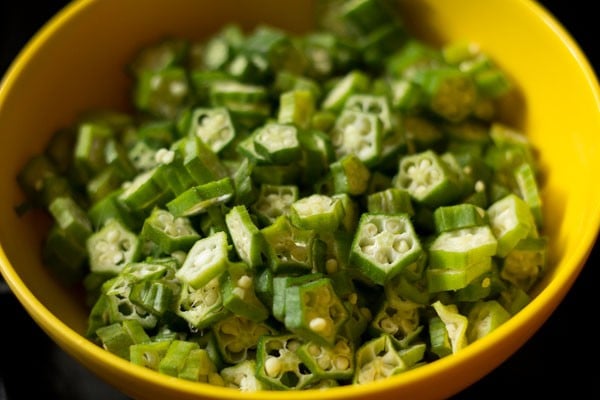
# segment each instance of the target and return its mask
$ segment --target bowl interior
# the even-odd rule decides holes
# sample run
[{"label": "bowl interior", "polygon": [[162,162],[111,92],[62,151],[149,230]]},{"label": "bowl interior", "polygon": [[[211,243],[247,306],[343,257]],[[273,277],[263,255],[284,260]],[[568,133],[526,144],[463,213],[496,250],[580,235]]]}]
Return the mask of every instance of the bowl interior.
[{"label": "bowl interior", "polygon": [[[224,23],[234,21],[247,28],[265,22],[299,33],[312,27],[316,3],[302,0],[281,2],[264,0],[247,1],[147,0],[74,1],[34,38],[8,72],[0,89],[0,217],[0,261],[5,279],[31,315],[59,345],[103,378],[133,397],[147,398],[176,393],[183,398],[199,397],[230,398],[231,392],[206,385],[177,382],[125,362],[86,341],[80,334],[85,330],[87,311],[77,293],[63,288],[40,263],[38,250],[49,222],[41,213],[17,217],[14,208],[23,198],[14,178],[28,157],[40,151],[54,131],[71,123],[80,112],[94,108],[128,109],[130,89],[124,66],[139,47],[166,35],[199,39],[215,31]],[[498,365],[535,332],[561,300],[577,276],[595,240],[600,219],[600,187],[589,181],[600,172],[600,98],[597,79],[576,45],[558,23],[534,2],[522,0],[489,0],[484,3],[476,0],[399,0],[399,5],[412,32],[437,44],[459,39],[470,39],[479,43],[514,80],[518,93],[502,103],[501,119],[526,133],[539,151],[545,178],[543,193],[545,229],[550,238],[550,270],[537,289],[538,294],[534,301],[497,331],[454,356],[385,381],[363,387],[334,389],[327,392],[327,398],[385,398],[393,391],[414,398],[444,398],[465,387]],[[325,392],[315,392],[314,398],[325,398]],[[428,379],[436,379],[436,385],[428,385]],[[290,393],[288,397],[299,398],[300,393]],[[262,397],[277,398],[274,393]]]}]

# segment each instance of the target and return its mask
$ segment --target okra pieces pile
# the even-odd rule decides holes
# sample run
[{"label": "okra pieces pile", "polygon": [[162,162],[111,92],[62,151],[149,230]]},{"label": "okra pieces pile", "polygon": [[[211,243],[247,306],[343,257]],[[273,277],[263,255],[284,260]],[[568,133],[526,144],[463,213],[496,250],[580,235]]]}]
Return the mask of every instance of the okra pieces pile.
[{"label": "okra pieces pile", "polygon": [[543,231],[540,178],[535,152],[522,132],[496,120],[496,101],[513,88],[503,71],[474,43],[452,43],[437,49],[409,34],[399,16],[378,0],[328,2],[314,31],[298,34],[263,24],[247,32],[231,23],[202,41],[169,37],[142,47],[127,66],[132,82],[132,112],[94,109],[52,136],[44,152],[29,159],[17,178],[28,200],[18,208],[46,210],[52,222],[42,249],[43,262],[67,284],[82,285],[90,312],[86,336],[107,350],[136,364],[171,376],[251,391],[320,388],[371,382],[408,371],[454,353],[492,332],[529,302],[531,289],[545,272],[547,244]]}]

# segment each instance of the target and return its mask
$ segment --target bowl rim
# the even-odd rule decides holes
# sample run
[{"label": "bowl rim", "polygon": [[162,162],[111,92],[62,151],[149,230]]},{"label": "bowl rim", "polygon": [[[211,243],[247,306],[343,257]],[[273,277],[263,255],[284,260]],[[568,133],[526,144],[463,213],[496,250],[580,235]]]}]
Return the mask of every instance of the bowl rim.
[{"label": "bowl rim", "polygon": [[[315,390],[286,392],[285,396],[294,399],[306,398],[309,394],[315,398],[347,399],[370,396],[379,391],[412,384],[429,379],[452,366],[456,367],[465,366],[487,348],[495,347],[498,341],[517,326],[524,325],[527,320],[541,317],[537,314],[541,309],[548,310],[542,318],[546,320],[571,287],[585,264],[600,230],[600,204],[594,208],[593,218],[599,230],[584,233],[579,244],[569,259],[570,267],[561,280],[552,279],[542,291],[536,295],[526,307],[485,338],[471,344],[451,357],[446,357],[431,363],[424,368],[407,371],[400,375],[364,385],[343,386],[329,389],[326,393]],[[165,389],[190,395],[201,394],[217,399],[229,399],[233,393],[252,399],[279,399],[283,393],[275,391],[261,391],[253,393],[240,393],[237,389],[223,388],[208,384],[168,379],[154,371],[135,365],[110,353],[88,340],[54,315],[23,282],[9,260],[0,242],[0,271],[10,289],[24,307],[27,312],[46,333],[77,360],[95,359],[122,374],[129,375],[146,383],[158,385]],[[0,117],[2,112],[7,93],[11,91],[20,73],[33,58],[46,41],[56,33],[62,25],[75,18],[89,6],[101,0],[73,0],[45,23],[29,40],[15,58],[0,81]],[[522,5],[544,22],[568,50],[586,79],[600,111],[600,86],[594,71],[585,55],[570,34],[548,10],[534,0],[513,0]],[[64,343],[75,343],[80,350],[82,355],[64,347]],[[521,339],[522,344],[536,332],[528,332]],[[512,354],[504,354],[504,360]],[[549,308],[542,305],[554,305]]]}]

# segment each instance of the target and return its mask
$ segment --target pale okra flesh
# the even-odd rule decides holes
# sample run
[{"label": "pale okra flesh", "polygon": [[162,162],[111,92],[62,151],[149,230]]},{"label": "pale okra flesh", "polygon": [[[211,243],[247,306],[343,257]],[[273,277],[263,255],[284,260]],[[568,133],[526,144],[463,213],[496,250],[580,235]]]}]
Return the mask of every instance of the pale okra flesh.
[{"label": "pale okra flesh", "polygon": [[120,357],[168,376],[248,391],[269,390],[316,390],[383,380],[451,355],[488,335],[527,305],[547,269],[549,240],[543,229],[543,195],[536,154],[525,133],[496,120],[496,101],[514,88],[508,77],[476,43],[450,43],[438,49],[410,35],[400,17],[381,0],[328,1],[316,31],[299,34],[264,25],[245,30],[231,22],[202,41],[172,37],[141,48],[128,67],[133,84],[132,113],[93,110],[53,136],[44,152],[29,159],[16,178],[27,200],[16,208],[20,215],[33,207],[47,211],[52,223],[41,252],[43,262],[67,285],[82,284],[90,311],[86,337]]}]

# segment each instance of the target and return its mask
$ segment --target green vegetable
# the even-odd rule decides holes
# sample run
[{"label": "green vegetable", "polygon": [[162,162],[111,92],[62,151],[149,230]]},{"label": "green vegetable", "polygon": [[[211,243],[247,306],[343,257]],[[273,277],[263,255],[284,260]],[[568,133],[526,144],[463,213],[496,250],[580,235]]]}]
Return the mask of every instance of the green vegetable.
[{"label": "green vegetable", "polygon": [[242,391],[321,389],[374,382],[455,354],[500,327],[534,298],[534,288],[548,270],[549,242],[545,233],[542,173],[536,152],[523,131],[495,120],[498,100],[518,86],[476,43],[462,41],[437,48],[411,35],[390,2],[384,0],[338,0],[322,3],[314,31],[292,33],[267,25],[243,27],[232,22],[200,40],[164,37],[139,48],[126,67],[132,87],[130,111],[91,110],[53,133],[44,149],[25,160],[15,179],[25,198],[14,207],[19,216],[31,210],[47,214],[50,223],[40,249],[41,260],[63,285],[79,285],[89,311],[85,337],[119,357],[172,378],[229,387]]}]

